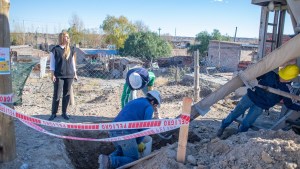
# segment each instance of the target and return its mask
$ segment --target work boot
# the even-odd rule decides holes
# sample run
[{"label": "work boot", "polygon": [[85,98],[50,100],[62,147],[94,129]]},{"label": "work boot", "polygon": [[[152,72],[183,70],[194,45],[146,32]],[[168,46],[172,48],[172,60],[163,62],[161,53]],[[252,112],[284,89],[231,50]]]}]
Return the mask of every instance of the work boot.
[{"label": "work boot", "polygon": [[219,128],[217,132],[217,137],[221,137],[225,129],[223,128]]},{"label": "work boot", "polygon": [[99,169],[109,169],[110,168],[110,164],[109,157],[107,155],[101,154],[98,159],[99,167]]},{"label": "work boot", "polygon": [[55,117],[56,119],[56,114],[52,114],[48,120],[50,121],[54,120]]},{"label": "work boot", "polygon": [[62,116],[65,120],[69,120],[71,118],[65,113],[63,113]]}]

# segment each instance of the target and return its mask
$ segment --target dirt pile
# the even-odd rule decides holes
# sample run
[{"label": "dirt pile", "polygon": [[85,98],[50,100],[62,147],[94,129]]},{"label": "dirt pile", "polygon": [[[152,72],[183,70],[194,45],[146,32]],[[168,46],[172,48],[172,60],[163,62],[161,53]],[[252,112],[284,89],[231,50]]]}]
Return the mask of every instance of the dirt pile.
[{"label": "dirt pile", "polygon": [[220,168],[230,168],[234,169],[247,168],[263,169],[267,168],[278,169],[284,168],[291,169],[299,168],[300,160],[300,137],[292,131],[272,131],[262,130],[260,131],[251,131],[244,133],[240,133],[236,135],[233,135],[225,140],[220,140],[219,138],[215,138],[206,143],[202,141],[193,144],[189,143],[187,149],[187,159],[185,165],[176,162],[176,157],[177,143],[167,147],[168,148],[160,153],[160,154],[149,160],[132,167],[136,169],[141,168],[147,168],[151,169],[160,168],[193,168],[197,169]]}]

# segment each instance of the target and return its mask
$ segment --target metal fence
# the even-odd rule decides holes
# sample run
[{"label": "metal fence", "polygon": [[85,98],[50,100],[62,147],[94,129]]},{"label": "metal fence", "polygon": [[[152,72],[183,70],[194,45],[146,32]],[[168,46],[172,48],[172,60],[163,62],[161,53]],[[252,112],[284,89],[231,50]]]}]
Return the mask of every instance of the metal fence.
[{"label": "metal fence", "polygon": [[[107,117],[114,117],[121,109],[121,98],[124,82],[124,76],[131,66],[144,66],[142,65],[137,65],[130,62],[124,67],[121,62],[129,58],[127,58],[112,56],[113,57],[86,60],[83,62],[77,64],[78,81],[73,83],[74,100],[68,108],[68,114],[76,116],[100,116],[103,112],[107,112]],[[148,71],[153,71],[156,77],[154,88],[162,93],[163,103],[161,109],[167,111],[167,110],[171,104],[178,106],[178,111],[180,114],[180,106],[183,97],[189,97],[194,98],[194,80],[193,67],[180,67],[173,66],[169,67],[159,68],[150,67]],[[24,75],[24,81],[23,86],[16,87],[14,93],[23,93],[19,95],[22,102],[18,102],[23,107],[27,114],[51,114],[51,109],[53,90],[53,84],[50,79],[50,73],[48,68],[44,77],[40,77],[40,69],[33,69],[30,74],[30,76]],[[210,82],[204,80],[200,80],[200,96],[203,97],[213,91],[216,86],[212,86]],[[13,74],[13,77],[15,77],[31,69],[28,66],[22,70],[20,66]],[[13,78],[13,83],[15,85],[20,82],[19,78]],[[142,97],[143,96],[142,92],[138,92],[138,96]],[[58,115],[60,113],[61,103],[60,103]]]}]

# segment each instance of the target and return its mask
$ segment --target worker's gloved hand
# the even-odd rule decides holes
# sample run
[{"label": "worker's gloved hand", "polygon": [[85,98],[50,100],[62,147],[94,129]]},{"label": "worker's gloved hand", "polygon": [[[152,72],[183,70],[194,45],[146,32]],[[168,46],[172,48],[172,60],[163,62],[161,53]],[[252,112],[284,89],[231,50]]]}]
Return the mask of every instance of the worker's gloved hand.
[{"label": "worker's gloved hand", "polygon": [[146,148],[145,144],[142,142],[139,144],[138,145],[138,150],[139,152],[143,152]]},{"label": "worker's gloved hand", "polygon": [[252,87],[253,88],[258,85],[258,80],[257,79],[253,79],[253,80],[248,81],[248,85]]},{"label": "worker's gloved hand", "polygon": [[254,90],[254,87],[258,85],[258,82],[256,78],[254,79],[248,80],[248,79],[243,71],[242,71],[238,73],[238,75],[245,85],[246,87],[252,90]]},{"label": "worker's gloved hand", "polygon": [[159,112],[159,109],[158,111],[157,107],[154,108],[154,114],[153,112],[154,116],[153,118],[156,119],[161,119]]}]

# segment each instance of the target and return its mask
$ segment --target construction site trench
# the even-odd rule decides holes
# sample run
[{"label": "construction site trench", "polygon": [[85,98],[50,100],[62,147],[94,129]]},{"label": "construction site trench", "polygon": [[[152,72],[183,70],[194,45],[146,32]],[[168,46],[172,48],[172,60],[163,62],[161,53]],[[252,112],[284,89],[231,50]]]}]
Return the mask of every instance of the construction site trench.
[{"label": "construction site trench", "polygon": [[[76,169],[99,169],[98,158],[99,154],[104,154],[108,155],[114,151],[114,145],[110,142],[101,142],[81,141],[64,139],[64,142],[68,156]],[[163,139],[157,135],[151,135],[153,143],[152,146],[152,151],[158,150],[168,144],[172,144],[178,141],[178,132],[175,132],[170,139]],[[107,132],[91,131],[73,131],[65,134],[66,135],[86,138],[105,138],[109,137]],[[189,132],[188,142],[193,143],[201,140],[200,138],[192,132]]]}]

